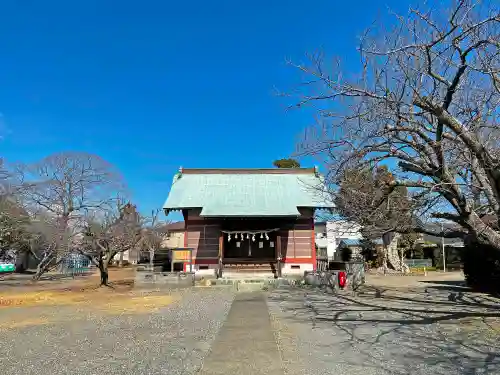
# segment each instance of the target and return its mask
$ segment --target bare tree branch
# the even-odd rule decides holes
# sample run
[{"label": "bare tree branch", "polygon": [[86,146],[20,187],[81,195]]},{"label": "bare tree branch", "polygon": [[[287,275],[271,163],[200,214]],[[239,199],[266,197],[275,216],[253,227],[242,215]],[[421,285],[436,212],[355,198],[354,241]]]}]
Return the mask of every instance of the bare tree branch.
[{"label": "bare tree branch", "polygon": [[[491,245],[500,250],[500,177],[500,89],[500,9],[490,4],[465,0],[451,3],[450,8],[431,8],[426,5],[410,10],[407,16],[397,16],[397,27],[383,33],[383,25],[364,34],[359,51],[363,66],[356,77],[341,70],[339,62],[329,66],[321,53],[311,56],[309,64],[291,64],[311,78],[294,93],[296,101],[292,106],[310,105],[317,109],[317,124],[308,129],[307,136],[299,146],[298,155],[313,155],[323,162],[327,171],[329,193],[335,198],[340,195],[339,184],[347,171],[373,169],[385,164],[394,177],[393,186],[407,187],[413,220],[409,228],[407,221],[388,226],[403,232],[410,230],[426,232],[424,222],[447,219],[456,223],[457,229],[446,234]],[[377,217],[380,208],[367,201],[363,191],[351,190],[350,202],[366,202],[366,207],[356,206],[349,219]],[[480,218],[487,214],[496,218],[487,222]]]}]

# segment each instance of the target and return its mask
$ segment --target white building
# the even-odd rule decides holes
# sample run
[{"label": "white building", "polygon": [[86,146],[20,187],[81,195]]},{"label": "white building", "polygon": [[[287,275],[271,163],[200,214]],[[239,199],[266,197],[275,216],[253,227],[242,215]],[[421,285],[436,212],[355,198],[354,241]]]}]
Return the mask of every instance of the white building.
[{"label": "white building", "polygon": [[337,220],[333,221],[328,221],[325,223],[316,223],[317,230],[316,233],[316,243],[319,248],[326,247],[328,258],[329,260],[333,260],[339,244],[342,240],[351,239],[362,239],[361,226],[356,223],[343,220]]}]

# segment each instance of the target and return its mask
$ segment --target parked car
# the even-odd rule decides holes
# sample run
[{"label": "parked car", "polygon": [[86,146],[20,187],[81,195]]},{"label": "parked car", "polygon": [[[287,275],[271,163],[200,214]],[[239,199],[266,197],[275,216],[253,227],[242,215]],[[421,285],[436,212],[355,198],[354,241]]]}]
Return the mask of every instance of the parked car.
[{"label": "parked car", "polygon": [[15,264],[10,262],[0,262],[0,273],[10,272],[14,272],[15,270]]}]

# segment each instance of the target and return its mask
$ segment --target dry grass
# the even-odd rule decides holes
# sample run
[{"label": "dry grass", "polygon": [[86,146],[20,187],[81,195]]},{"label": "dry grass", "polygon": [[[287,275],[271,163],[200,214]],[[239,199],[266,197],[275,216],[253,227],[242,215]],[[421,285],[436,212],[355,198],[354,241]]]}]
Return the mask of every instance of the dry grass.
[{"label": "dry grass", "polygon": [[[107,288],[102,288],[91,291],[68,291],[36,292],[29,294],[12,294],[0,297],[0,331],[21,328],[30,326],[60,323],[67,321],[87,320],[89,316],[99,317],[114,316],[126,314],[147,314],[152,313],[177,301],[177,297],[170,295],[163,295],[158,293],[142,294],[127,292],[120,292]],[[42,309],[31,310],[34,306]]]},{"label": "dry grass", "polygon": [[149,312],[172,303],[173,297],[152,293],[146,294],[132,292],[134,274],[134,270],[129,268],[119,269],[110,269],[111,287],[99,287],[99,274],[96,273],[84,279],[67,281],[57,285],[50,285],[44,288],[35,288],[30,291],[25,288],[4,292],[0,297],[0,311],[7,308],[18,307],[49,306],[74,306],[80,308],[113,312]]},{"label": "dry grass", "polygon": [[143,295],[145,294],[138,294],[125,290],[106,288],[88,288],[70,289],[55,291],[40,291],[24,293],[11,293],[5,294],[0,297],[0,309],[15,307],[54,306],[67,306],[86,307],[90,309],[120,311],[132,311],[144,310],[151,311],[157,307],[162,307],[172,302],[173,298],[170,296],[155,294]]},{"label": "dry grass", "polygon": [[[38,281],[34,281],[30,278],[25,278],[21,281],[17,283],[13,281],[20,275],[12,274],[8,275],[2,279],[5,283],[0,282],[0,294],[12,292],[17,293],[23,291],[57,291],[70,289],[74,290],[81,289],[90,289],[98,287],[100,283],[99,272],[96,269],[92,274],[83,276],[77,276],[75,279],[67,278],[62,279],[58,278],[58,274],[54,274],[55,278],[50,280],[50,273],[48,279]],[[109,275],[110,284],[114,286],[128,286],[130,290],[134,282],[135,274],[135,267],[128,267],[124,268],[110,268]]]},{"label": "dry grass", "polygon": [[110,273],[111,287],[99,287],[99,273],[96,272],[88,277],[82,279],[68,280],[52,284],[38,285],[35,283],[33,288],[24,287],[20,288],[13,288],[2,293],[0,297],[0,308],[16,306],[71,305],[98,303],[103,300],[111,300],[127,298],[133,286],[133,282],[135,273],[134,269],[127,268],[125,269],[111,269]]},{"label": "dry grass", "polygon": [[[87,319],[89,315],[106,316],[113,316],[125,314],[146,314],[154,312],[175,302],[177,298],[171,295],[167,295],[156,292],[144,293],[137,292],[132,290],[134,274],[134,269],[125,269],[110,269],[110,278],[113,287],[99,287],[99,274],[97,273],[86,278],[67,281],[63,283],[48,285],[42,287],[10,289],[0,295],[0,330],[21,328],[31,326],[62,322],[72,320]],[[31,310],[35,307],[43,309]]]},{"label": "dry grass", "polygon": [[[124,268],[109,268],[109,281],[112,286],[132,286],[134,282],[135,276],[135,268],[131,267]],[[79,280],[75,280],[74,284],[67,287],[71,288],[73,287],[77,287],[91,288],[99,286],[100,282],[100,276],[97,270],[93,274],[83,279]]]}]

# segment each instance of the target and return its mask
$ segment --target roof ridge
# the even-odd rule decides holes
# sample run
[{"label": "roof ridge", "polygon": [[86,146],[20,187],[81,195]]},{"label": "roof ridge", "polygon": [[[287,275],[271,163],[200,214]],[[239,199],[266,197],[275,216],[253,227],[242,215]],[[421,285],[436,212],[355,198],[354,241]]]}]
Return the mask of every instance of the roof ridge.
[{"label": "roof ridge", "polygon": [[180,171],[183,174],[316,174],[318,169],[314,168],[181,168]]}]

